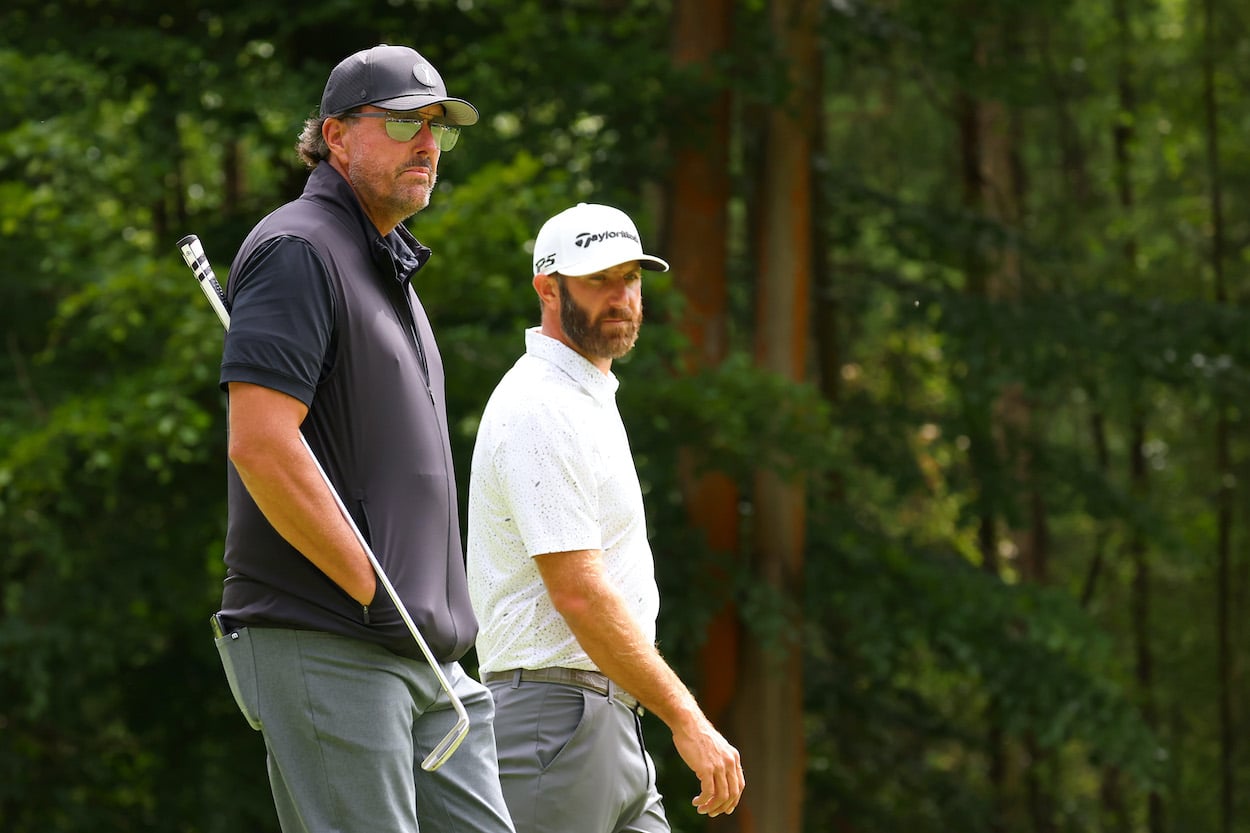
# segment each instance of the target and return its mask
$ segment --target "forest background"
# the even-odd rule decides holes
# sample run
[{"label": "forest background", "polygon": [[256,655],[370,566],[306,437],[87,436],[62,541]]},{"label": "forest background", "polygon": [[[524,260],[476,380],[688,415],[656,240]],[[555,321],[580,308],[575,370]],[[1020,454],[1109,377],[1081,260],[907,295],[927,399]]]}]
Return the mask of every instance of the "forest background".
[{"label": "forest background", "polygon": [[697,787],[654,718],[645,726],[675,830],[755,833],[1250,832],[1250,745],[1247,740],[1250,448],[1245,411],[1250,391],[1250,7],[1223,0],[509,0],[339,0],[158,3],[145,0],[9,0],[0,11],[0,823],[7,833],[276,831],[259,738],[231,702],[206,626],[220,595],[225,453],[219,327],[174,248],[184,233],[198,233],[221,278],[250,225],[303,187],[292,144],[335,62],[378,41],[415,45],[484,116],[443,159],[433,204],[408,224],[437,254],[418,281],[444,356],[462,503],[477,418],[492,386],[523,349],[521,330],[536,323],[528,247],[544,218],[582,199],[624,207],[673,272],[646,277],[647,324],[635,354],[618,364],[621,407],[643,481],[663,598],[659,644],[743,755],[749,784],[740,813],[708,823],[687,806]]}]

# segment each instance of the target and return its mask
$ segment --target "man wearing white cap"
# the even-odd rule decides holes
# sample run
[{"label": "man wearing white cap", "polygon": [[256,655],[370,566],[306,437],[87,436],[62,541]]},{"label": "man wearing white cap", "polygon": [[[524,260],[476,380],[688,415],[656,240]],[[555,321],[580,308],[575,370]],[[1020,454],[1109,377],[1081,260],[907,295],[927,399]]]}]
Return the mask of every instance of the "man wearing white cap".
[{"label": "man wearing white cap", "polygon": [[654,646],[659,601],[639,482],[614,396],[618,385],[610,365],[633,348],[642,319],[642,270],[667,271],[668,263],[644,253],[636,227],[626,214],[609,206],[582,203],[549,219],[535,241],[533,285],[541,303],[541,325],[525,332],[526,352],[500,382],[486,406],[477,434],[470,481],[467,562],[470,599],[480,622],[477,646],[481,676],[495,697],[500,780],[517,832],[575,833],[660,832],[669,829],[639,722],[645,707],[672,729],[676,750],[699,779],[701,791],[692,803],[711,817],[734,811],[745,783],[738,752],[716,730]]}]

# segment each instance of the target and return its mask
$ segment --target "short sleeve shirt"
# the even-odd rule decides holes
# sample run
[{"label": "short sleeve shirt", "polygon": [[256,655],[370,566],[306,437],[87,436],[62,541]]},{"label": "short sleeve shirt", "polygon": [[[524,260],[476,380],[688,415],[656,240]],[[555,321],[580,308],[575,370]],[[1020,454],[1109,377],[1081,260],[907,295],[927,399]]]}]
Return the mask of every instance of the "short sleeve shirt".
[{"label": "short sleeve shirt", "polygon": [[224,346],[220,383],[225,390],[231,382],[248,382],[283,392],[310,406],[318,383],[325,374],[333,336],[334,302],[324,264],[306,241],[282,235],[263,245],[253,256],[249,270],[235,279],[232,317]]},{"label": "short sleeve shirt", "polygon": [[547,553],[601,549],[606,575],[649,640],[654,642],[659,603],[653,559],[647,537],[642,495],[628,440],[615,401],[617,377],[602,372],[569,347],[534,330],[526,331],[526,352],[500,382],[488,402],[479,427],[473,456],[469,496],[467,562],[470,598],[480,625],[477,647],[481,672],[554,666],[598,670],[552,604],[533,558]]}]

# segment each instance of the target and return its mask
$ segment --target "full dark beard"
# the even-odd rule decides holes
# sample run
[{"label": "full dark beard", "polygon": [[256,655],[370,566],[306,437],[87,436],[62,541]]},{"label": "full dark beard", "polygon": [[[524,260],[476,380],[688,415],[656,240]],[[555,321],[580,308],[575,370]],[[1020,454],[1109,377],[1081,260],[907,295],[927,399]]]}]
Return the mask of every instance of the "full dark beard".
[{"label": "full dark beard", "polygon": [[607,310],[604,317],[623,319],[629,323],[624,327],[614,325],[611,331],[607,331],[601,322],[591,322],[588,312],[576,303],[562,285],[561,298],[561,325],[566,336],[587,358],[616,359],[628,354],[636,342],[641,324],[641,316],[634,317],[627,309]]}]

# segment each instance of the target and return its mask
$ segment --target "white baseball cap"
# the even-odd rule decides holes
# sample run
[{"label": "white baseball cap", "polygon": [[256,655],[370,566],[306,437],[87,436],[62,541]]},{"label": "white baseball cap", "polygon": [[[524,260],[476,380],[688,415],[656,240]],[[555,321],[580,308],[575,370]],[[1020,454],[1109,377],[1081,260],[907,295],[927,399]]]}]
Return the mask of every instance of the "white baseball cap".
[{"label": "white baseball cap", "polygon": [[540,229],[534,245],[533,266],[535,274],[559,273],[563,275],[578,276],[596,273],[628,261],[638,261],[643,269],[666,272],[670,267],[664,260],[644,253],[635,224],[625,213],[613,207],[583,202],[552,217]]}]

